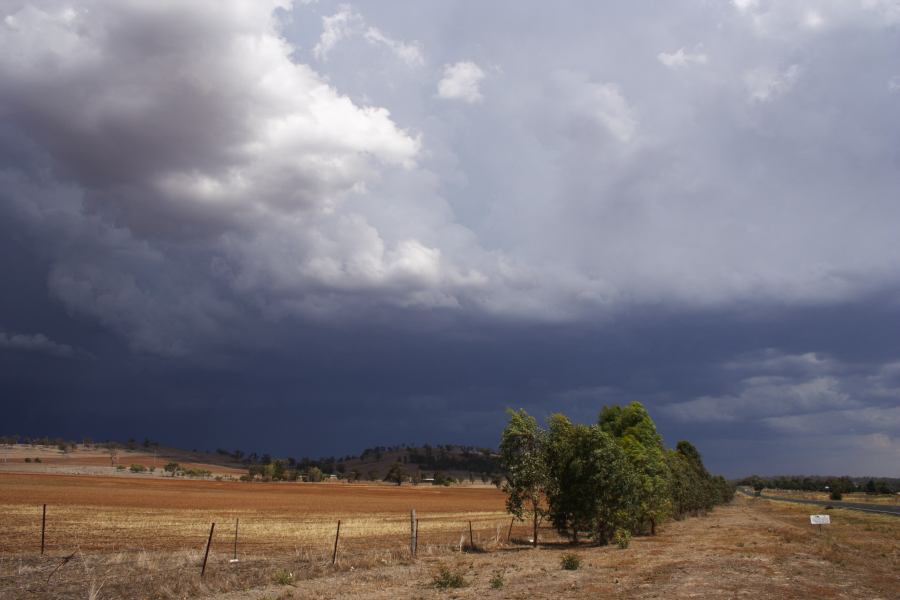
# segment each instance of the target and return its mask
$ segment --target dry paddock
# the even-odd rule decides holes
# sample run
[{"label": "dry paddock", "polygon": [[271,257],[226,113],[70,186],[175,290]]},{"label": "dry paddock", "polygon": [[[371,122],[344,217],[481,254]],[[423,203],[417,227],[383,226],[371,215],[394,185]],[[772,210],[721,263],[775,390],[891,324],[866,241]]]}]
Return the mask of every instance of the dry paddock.
[{"label": "dry paddock", "polygon": [[[636,538],[629,549],[570,546],[547,535],[547,544],[534,551],[526,547],[527,528],[517,525],[507,543],[509,521],[503,512],[503,495],[491,488],[445,488],[320,484],[255,484],[0,474],[0,598],[94,599],[133,598],[214,598],[218,600],[357,598],[732,598],[900,598],[900,518],[832,510],[834,524],[821,532],[808,525],[808,507],[742,497],[706,516],[667,523],[657,537]],[[457,590],[435,590],[431,581],[441,564],[462,575],[466,586]],[[412,561],[409,549],[409,509],[417,508],[420,531],[418,558]],[[582,568],[572,572],[559,569],[560,553],[572,551],[582,557]],[[199,577],[210,523],[217,522],[207,574]],[[46,554],[39,555],[41,504],[48,503]],[[237,563],[231,563],[235,520],[240,519]],[[342,523],[336,565],[331,564],[337,519]],[[468,548],[468,522],[472,520],[476,552]]]},{"label": "dry paddock", "polygon": [[[103,588],[99,597],[179,597],[205,589],[239,589],[271,578],[282,570],[306,577],[318,576],[324,568],[350,569],[410,561],[411,509],[416,509],[417,554],[422,557],[460,550],[473,544],[481,548],[494,547],[525,534],[524,524],[512,525],[504,510],[504,497],[497,489],[486,487],[397,486],[369,484],[254,483],[0,473],[0,597],[84,598],[91,589]],[[206,572],[200,580],[201,567],[211,531],[212,535]],[[47,507],[43,557],[40,552],[44,503]]]}]

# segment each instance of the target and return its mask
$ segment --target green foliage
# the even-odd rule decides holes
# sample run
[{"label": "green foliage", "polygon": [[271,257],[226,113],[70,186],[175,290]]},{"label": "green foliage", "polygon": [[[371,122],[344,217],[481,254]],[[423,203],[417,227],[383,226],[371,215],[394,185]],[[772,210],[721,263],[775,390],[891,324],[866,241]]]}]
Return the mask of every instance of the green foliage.
[{"label": "green foliage", "polygon": [[509,410],[510,419],[501,436],[500,447],[501,464],[505,472],[506,479],[503,488],[507,495],[506,505],[509,512],[522,520],[527,513],[533,524],[533,545],[537,545],[538,524],[545,513],[545,497],[548,480],[545,452],[544,433],[539,427],[535,419],[522,410],[517,412]]},{"label": "green foliage", "polygon": [[830,491],[830,496],[829,496],[831,500],[839,501],[842,500],[843,495],[841,491],[837,489]]},{"label": "green foliage", "polygon": [[147,471],[147,469],[144,465],[136,464],[131,464],[130,467],[130,471],[134,473],[142,473]]},{"label": "green foliage", "polygon": [[495,572],[490,581],[490,587],[493,589],[499,589],[503,588],[504,584],[504,580],[502,572],[498,571]]},{"label": "green foliage", "polygon": [[635,475],[624,453],[611,437],[597,426],[573,425],[564,415],[556,414],[551,417],[545,449],[548,472],[547,501],[550,519],[559,531],[571,531],[573,541],[577,541],[577,531],[592,530],[598,541],[605,544],[612,531],[619,527],[632,525],[636,518],[637,492]]},{"label": "green foliage", "polygon": [[564,553],[561,557],[561,565],[562,569],[567,570],[578,570],[581,565],[581,561],[580,557],[576,554],[572,553]]},{"label": "green foliage", "polygon": [[433,579],[433,586],[439,589],[460,588],[466,585],[465,581],[461,573],[452,571],[445,565],[440,565],[438,572]]},{"label": "green foliage", "polygon": [[535,546],[539,521],[546,515],[560,533],[568,533],[576,543],[580,532],[590,532],[595,542],[604,545],[612,541],[626,548],[632,534],[655,533],[656,524],[673,515],[678,518],[708,510],[733,498],[734,488],[722,477],[712,477],[704,466],[700,452],[687,441],[680,441],[674,450],[666,450],[650,416],[640,403],[634,402],[624,407],[603,407],[596,425],[574,424],[562,414],[551,415],[545,431],[524,410],[508,411],[510,419],[501,437],[500,456],[505,478],[502,489],[507,493],[507,510],[519,519],[532,518]]},{"label": "green foliage", "polygon": [[383,480],[395,483],[399,486],[406,480],[408,476],[405,468],[402,463],[398,462],[391,466]]},{"label": "green foliage", "polygon": [[178,462],[168,462],[164,467],[164,471],[170,473],[173,478],[181,468]]},{"label": "green foliage", "polygon": [[626,549],[630,546],[631,534],[628,530],[624,529],[616,529],[613,540],[620,549]]},{"label": "green foliage", "polygon": [[604,407],[600,414],[599,421],[600,427],[614,437],[625,453],[635,473],[637,490],[636,498],[637,504],[633,507],[635,523],[638,528],[649,526],[651,534],[655,534],[656,524],[666,519],[672,513],[672,494],[670,489],[672,474],[665,458],[665,449],[654,423],[645,409],[639,402],[633,402],[625,407]]}]

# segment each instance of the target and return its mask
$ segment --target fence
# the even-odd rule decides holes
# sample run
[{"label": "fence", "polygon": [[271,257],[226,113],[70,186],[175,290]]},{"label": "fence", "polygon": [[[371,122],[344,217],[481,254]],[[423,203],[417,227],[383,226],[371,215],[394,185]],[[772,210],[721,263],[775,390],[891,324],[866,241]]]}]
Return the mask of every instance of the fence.
[{"label": "fence", "polygon": [[100,586],[104,597],[132,597],[136,589],[176,593],[198,589],[236,589],[269,583],[274,575],[298,580],[332,570],[407,562],[422,557],[501,548],[507,544],[531,540],[531,526],[498,512],[423,515],[414,511],[404,514],[299,519],[238,511],[216,513],[213,521],[179,511],[122,511],[113,519],[85,508],[39,506],[30,520],[24,513],[4,524],[0,545],[0,598],[15,597],[84,598]]}]

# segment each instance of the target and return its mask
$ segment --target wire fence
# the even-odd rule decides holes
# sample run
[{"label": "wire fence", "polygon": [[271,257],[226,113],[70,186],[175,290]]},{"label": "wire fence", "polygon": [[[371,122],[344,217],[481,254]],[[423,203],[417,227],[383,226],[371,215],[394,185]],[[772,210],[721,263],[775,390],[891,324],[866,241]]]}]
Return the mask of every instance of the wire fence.
[{"label": "wire fence", "polygon": [[412,512],[402,515],[355,515],[347,519],[327,516],[304,519],[260,515],[248,516],[237,511],[215,515],[216,521],[160,511],[140,512],[116,519],[69,507],[57,516],[51,508],[44,519],[38,514],[30,520],[0,518],[0,598],[85,598],[102,588],[102,597],[166,597],[199,590],[241,589],[285,579],[300,581],[333,570],[406,563],[420,558],[445,555],[452,552],[479,552],[531,541],[531,526],[500,512],[484,512],[423,515]]}]

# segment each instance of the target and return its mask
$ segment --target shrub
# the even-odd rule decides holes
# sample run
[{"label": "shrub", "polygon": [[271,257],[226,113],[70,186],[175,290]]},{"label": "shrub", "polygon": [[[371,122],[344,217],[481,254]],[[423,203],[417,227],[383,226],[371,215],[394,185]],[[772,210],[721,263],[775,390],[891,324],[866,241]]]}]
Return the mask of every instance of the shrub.
[{"label": "shrub", "polygon": [[26,457],[23,462],[30,463],[32,462],[32,459],[30,457]]},{"label": "shrub", "polygon": [[842,499],[842,492],[838,490],[832,490],[830,494],[830,499],[838,501]]},{"label": "shrub", "polygon": [[617,529],[614,535],[614,540],[617,545],[622,549],[628,548],[630,544],[631,534],[628,530],[622,529]]},{"label": "shrub", "polygon": [[564,553],[561,558],[561,565],[564,570],[578,570],[581,564],[581,560],[577,554],[571,553]]},{"label": "shrub", "polygon": [[293,580],[293,574],[285,570],[280,570],[275,573],[274,578],[275,583],[282,585],[288,585],[292,584]]},{"label": "shrub", "polygon": [[134,473],[141,473],[147,471],[146,467],[142,465],[137,464],[133,464],[131,465],[130,466],[130,471]]},{"label": "shrub", "polygon": [[125,469],[124,465],[117,465],[116,468],[116,470],[121,471],[125,470]]},{"label": "shrub", "polygon": [[500,589],[504,586],[503,573],[498,571],[493,576],[490,581],[490,587],[493,589]]},{"label": "shrub", "polygon": [[439,589],[460,588],[466,585],[461,573],[451,571],[448,567],[442,565],[439,569],[438,573],[434,576],[433,581],[434,586]]},{"label": "shrub", "polygon": [[35,459],[34,457],[34,462],[37,463],[42,463],[42,459],[40,457],[36,457]]}]

